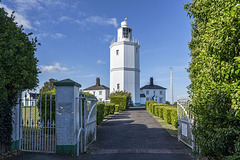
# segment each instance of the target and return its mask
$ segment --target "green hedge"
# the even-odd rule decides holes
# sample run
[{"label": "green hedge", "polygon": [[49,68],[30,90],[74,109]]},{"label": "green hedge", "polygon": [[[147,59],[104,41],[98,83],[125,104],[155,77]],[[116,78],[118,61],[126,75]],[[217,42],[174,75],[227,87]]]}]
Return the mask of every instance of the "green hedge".
[{"label": "green hedge", "polygon": [[164,121],[168,123],[169,125],[171,122],[171,108],[169,107],[164,107],[163,110],[163,117]]},{"label": "green hedge", "polygon": [[160,104],[154,101],[146,101],[145,106],[146,110],[147,110],[154,115],[159,117],[163,119],[169,124],[172,124],[176,129],[178,126],[178,121],[177,112],[177,108],[173,106],[170,106],[166,104]]},{"label": "green hedge", "polygon": [[172,108],[171,113],[171,123],[176,129],[178,126],[178,121],[177,108]]},{"label": "green hedge", "polygon": [[115,104],[115,112],[119,112],[119,104]]},{"label": "green hedge", "polygon": [[110,102],[115,104],[116,106],[116,104],[119,105],[119,110],[123,110],[122,111],[126,110],[126,109],[128,105],[128,98],[125,96],[111,96],[110,98]]},{"label": "green hedge", "polygon": [[[44,121],[45,123],[45,113],[46,115],[46,121],[52,122],[54,119],[55,121],[55,91],[57,90],[51,90],[53,91],[49,91],[42,94],[42,97],[40,101],[40,97],[39,95],[38,98],[37,107],[39,111],[39,115],[41,122]],[[50,94],[52,94],[51,113],[51,121],[50,119]],[[46,112],[45,109],[45,95],[47,95],[46,104]],[[41,111],[40,108],[40,103],[41,101]]]},{"label": "green hedge", "polygon": [[108,103],[110,104],[105,104],[105,106],[108,111],[107,110],[108,114],[114,114],[115,110],[115,104],[113,103]]},{"label": "green hedge", "polygon": [[104,117],[104,110],[105,104],[102,102],[97,102],[97,123],[99,126],[102,122]]}]

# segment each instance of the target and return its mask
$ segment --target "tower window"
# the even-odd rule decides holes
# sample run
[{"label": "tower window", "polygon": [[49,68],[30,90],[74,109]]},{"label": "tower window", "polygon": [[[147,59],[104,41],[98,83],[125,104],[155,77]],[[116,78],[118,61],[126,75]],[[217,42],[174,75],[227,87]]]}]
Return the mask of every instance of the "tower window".
[{"label": "tower window", "polygon": [[120,84],[117,84],[117,88],[119,91],[120,87]]},{"label": "tower window", "polygon": [[99,95],[102,95],[102,91],[99,91]]},{"label": "tower window", "polygon": [[119,50],[116,50],[116,55],[119,55]]},{"label": "tower window", "polygon": [[129,35],[131,38],[131,29],[129,28],[123,28],[123,38],[129,38]]}]

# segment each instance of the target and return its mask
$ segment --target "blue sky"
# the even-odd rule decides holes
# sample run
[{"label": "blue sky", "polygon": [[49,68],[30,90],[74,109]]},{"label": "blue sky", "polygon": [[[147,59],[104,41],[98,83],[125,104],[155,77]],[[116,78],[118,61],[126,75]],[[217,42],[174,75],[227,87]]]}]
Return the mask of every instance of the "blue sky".
[{"label": "blue sky", "polygon": [[187,3],[190,0],[123,0],[119,1],[115,0],[20,0],[3,0],[0,4],[8,13],[15,11],[16,21],[23,25],[26,33],[33,32],[41,44],[38,48],[36,55],[39,61],[38,66],[42,72],[39,76],[39,88],[42,88],[44,82],[51,78],[60,80],[69,78],[81,84],[83,89],[95,84],[96,77],[100,77],[102,84],[109,86],[109,72],[110,64],[109,60],[110,56],[109,46],[111,41],[117,34],[117,29],[126,16],[129,25],[133,30],[133,36],[139,40],[141,46],[140,51],[140,85],[141,87],[149,83],[149,78],[154,76],[154,83],[167,88],[167,99],[169,99],[170,81],[170,67],[173,66],[174,100],[179,96],[187,95],[187,87],[190,83],[186,69],[190,60],[189,54],[188,43],[191,39],[191,29],[190,20],[184,8],[183,3]]}]

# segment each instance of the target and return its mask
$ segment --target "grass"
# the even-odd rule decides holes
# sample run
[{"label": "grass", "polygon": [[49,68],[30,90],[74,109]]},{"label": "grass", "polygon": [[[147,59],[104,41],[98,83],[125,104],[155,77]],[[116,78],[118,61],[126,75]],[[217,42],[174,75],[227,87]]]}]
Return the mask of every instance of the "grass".
[{"label": "grass", "polygon": [[172,125],[167,123],[161,118],[152,114],[153,113],[147,112],[152,115],[152,117],[156,119],[161,125],[161,126],[167,130],[171,135],[177,137],[178,135],[178,129],[173,126]]},{"label": "grass", "polygon": [[35,115],[35,106],[23,106],[22,109],[22,119],[25,124],[25,120],[31,122],[29,121],[33,121],[35,124],[35,119],[36,121],[40,120],[39,112],[37,106],[36,109],[36,118]]}]

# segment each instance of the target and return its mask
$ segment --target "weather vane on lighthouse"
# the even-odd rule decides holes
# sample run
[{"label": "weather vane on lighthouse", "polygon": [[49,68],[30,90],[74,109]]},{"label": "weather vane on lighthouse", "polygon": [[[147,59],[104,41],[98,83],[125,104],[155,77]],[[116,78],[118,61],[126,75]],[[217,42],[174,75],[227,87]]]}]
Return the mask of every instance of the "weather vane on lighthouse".
[{"label": "weather vane on lighthouse", "polygon": [[124,20],[125,22],[127,20],[127,16]]}]

